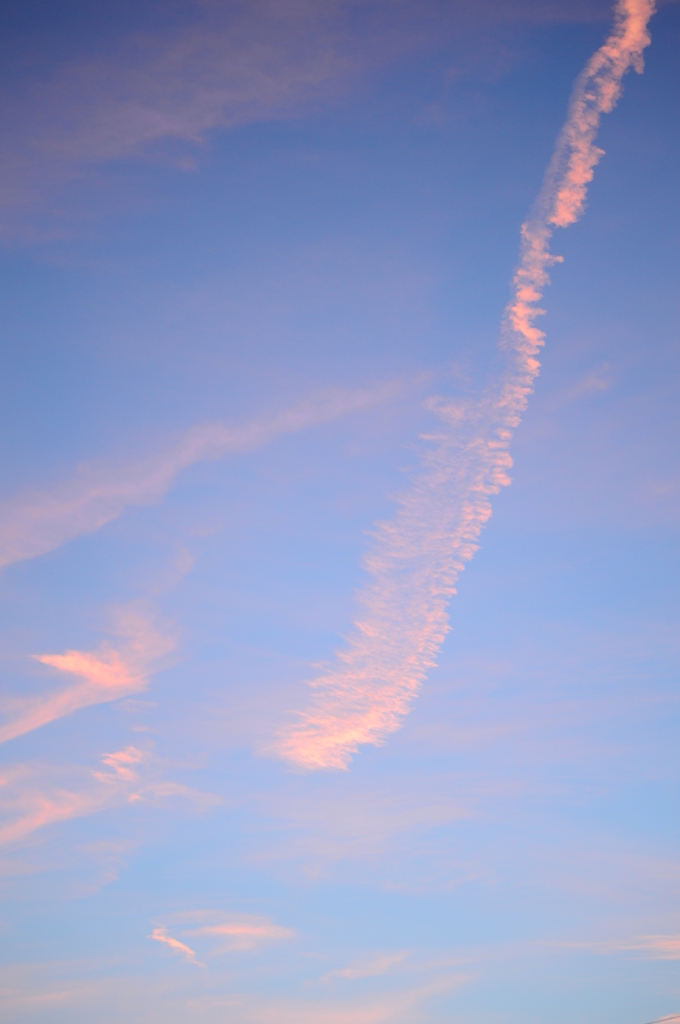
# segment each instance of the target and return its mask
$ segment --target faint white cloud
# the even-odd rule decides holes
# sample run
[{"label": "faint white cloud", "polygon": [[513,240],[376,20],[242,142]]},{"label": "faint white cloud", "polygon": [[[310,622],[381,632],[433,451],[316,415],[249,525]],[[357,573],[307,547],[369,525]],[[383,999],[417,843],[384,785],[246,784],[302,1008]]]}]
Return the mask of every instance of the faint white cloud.
[{"label": "faint white cloud", "polygon": [[268,810],[276,823],[274,827],[275,843],[269,851],[263,842],[258,857],[263,860],[296,858],[319,860],[324,863],[373,857],[401,847],[398,837],[416,833],[423,839],[429,831],[468,817],[470,812],[455,801],[423,799],[422,794],[404,791],[395,794],[391,787],[388,791],[334,792],[329,788],[317,796],[289,796],[271,803]]},{"label": "faint white cloud", "polygon": [[561,394],[556,397],[551,403],[553,408],[558,408],[588,396],[602,394],[612,389],[614,380],[609,363],[605,363],[599,367],[592,369]]},{"label": "faint white cloud", "polygon": [[410,951],[401,951],[397,952],[378,954],[366,959],[356,961],[347,967],[329,971],[321,980],[328,981],[335,977],[347,980],[355,980],[376,977],[383,975],[412,955]]},{"label": "faint white cloud", "polygon": [[59,228],[41,232],[27,213],[46,207],[56,188],[73,179],[81,185],[95,166],[122,159],[158,159],[186,174],[196,170],[212,133],[256,122],[283,120],[316,111],[354,91],[370,74],[402,55],[443,46],[457,49],[461,65],[496,70],[501,63],[496,47],[489,52],[489,29],[508,22],[542,23],[592,21],[608,14],[605,0],[568,0],[558,5],[540,0],[523,0],[512,4],[491,0],[476,4],[442,5],[424,0],[418,5],[342,0],[278,4],[263,0],[251,0],[246,5],[233,2],[186,4],[177,24],[166,18],[159,29],[138,31],[94,51],[62,62],[49,53],[31,55],[42,71],[21,92],[13,89],[0,106],[0,127],[5,146],[0,182],[1,235],[7,238],[57,237]]},{"label": "faint white cloud", "polygon": [[162,780],[160,781],[147,781],[134,792],[129,798],[130,802],[143,802],[157,806],[171,799],[180,798],[191,804],[199,811],[206,811],[223,803],[223,799],[219,794],[207,793],[185,784]]},{"label": "faint white cloud", "polygon": [[249,1024],[409,1024],[415,1019],[424,1019],[423,1015],[427,1013],[426,1005],[428,1000],[454,991],[470,981],[470,976],[451,972],[416,987],[402,989],[359,1000],[307,1000],[249,1001],[243,1006],[242,1019]]},{"label": "faint white cloud", "polygon": [[631,953],[638,954],[640,958],[654,960],[680,960],[680,934],[672,934],[668,935],[644,935],[632,940],[615,940],[591,943],[580,943],[568,944],[570,948],[584,949],[598,954],[609,955],[619,953]]},{"label": "faint white cloud", "polygon": [[[318,999],[256,995],[234,989],[233,984],[220,984],[218,972],[171,971],[162,976],[143,977],[126,975],[119,968],[109,977],[82,977],[82,964],[65,964],[62,960],[59,964],[60,978],[45,964],[15,965],[0,972],[0,1011],[9,1020],[21,1019],[28,1014],[63,1013],[66,1008],[79,1019],[117,1021],[129,1018],[133,1006],[136,1020],[162,1019],[166,1024],[210,1024],[227,1020],[232,1024],[410,1024],[415,1019],[426,1019],[428,1000],[454,991],[471,979],[451,972],[422,986],[389,992],[361,999]],[[189,960],[188,954],[176,949],[176,954]],[[171,945],[158,938],[170,951]],[[101,960],[95,966],[101,973]]]},{"label": "faint white cloud", "polygon": [[[214,424],[192,428],[178,444],[157,455],[124,465],[115,465],[104,461],[81,466],[73,479],[50,491],[27,493],[0,503],[0,567],[42,555],[81,535],[94,532],[119,517],[127,507],[150,505],[161,500],[182,471],[199,462],[220,459],[230,452],[245,452],[267,444],[279,435],[291,434],[373,406],[397,397],[404,389],[404,382],[392,381],[374,388],[349,391],[336,389],[321,393],[293,408],[256,419],[236,427]],[[178,558],[178,571],[185,572],[190,567],[186,554]]]},{"label": "faint white cloud", "polygon": [[205,144],[207,133],[256,121],[286,118],[321,104],[351,86],[358,62],[337,37],[338,24],[328,24],[328,5],[299,5],[297,10],[256,0],[248,4],[200,4],[201,14],[190,22],[156,32],[137,33],[122,40],[114,53],[87,56],[57,65],[48,81],[38,81],[21,97],[12,96],[0,111],[4,137],[13,139],[0,186],[0,201],[5,208],[38,201],[40,189],[79,174],[93,164],[146,153],[158,142],[170,139],[193,145],[194,152],[182,152],[169,158],[181,171],[195,169],[195,149]]}]

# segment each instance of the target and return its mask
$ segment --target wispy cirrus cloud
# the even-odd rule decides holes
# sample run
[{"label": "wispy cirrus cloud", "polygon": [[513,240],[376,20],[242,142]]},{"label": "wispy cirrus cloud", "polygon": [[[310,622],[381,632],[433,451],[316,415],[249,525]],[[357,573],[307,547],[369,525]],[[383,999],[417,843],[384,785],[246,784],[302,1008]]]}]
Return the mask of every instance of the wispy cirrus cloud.
[{"label": "wispy cirrus cloud", "polygon": [[[455,47],[463,66],[472,50],[479,50],[471,30],[487,32],[500,24],[592,21],[606,16],[606,0],[567,0],[559,5],[536,0],[509,3],[499,0],[453,6],[429,1],[417,6],[337,0],[281,5],[257,0],[249,3],[174,4],[176,19],[163,17],[156,27],[145,18],[143,28],[111,39],[104,52],[82,52],[66,60],[49,52],[30,53],[29,61],[42,70],[0,104],[0,123],[5,146],[0,182],[1,237],[17,234],[29,239],[36,228],[21,221],[26,212],[40,208],[57,187],[75,178],[81,183],[94,167],[113,160],[158,157],[184,171],[195,170],[212,133],[250,123],[286,119],[314,111],[349,94],[371,73],[405,54],[437,48],[445,38],[448,49]],[[495,63],[483,45],[471,63]]]},{"label": "wispy cirrus cloud", "polygon": [[514,277],[515,292],[504,319],[502,342],[508,357],[508,369],[478,402],[457,403],[431,399],[430,408],[439,418],[440,430],[423,439],[430,444],[423,457],[423,470],[411,490],[400,499],[395,519],[377,525],[373,548],[364,562],[370,579],[359,595],[361,613],[335,664],[311,682],[315,698],[280,735],[274,750],[301,769],[345,769],[361,744],[379,745],[400,726],[437,655],[449,628],[447,607],[460,572],[476,552],[482,528],[491,515],[491,497],[509,482],[509,444],[526,406],[540,367],[538,355],[546,337],[534,322],[543,311],[538,305],[549,282],[548,268],[562,258],[551,255],[549,244],[554,228],[572,225],[583,214],[588,186],[602,151],[594,144],[602,114],[612,110],[620,96],[623,77],[630,68],[643,71],[642,53],[650,41],[647,25],[654,11],[654,0],[618,0],[613,30],[576,82],[567,119],[533,213],[522,227],[521,261]]},{"label": "wispy cirrus cloud", "polygon": [[[171,915],[172,929],[194,944],[198,938],[200,944],[208,947],[208,954],[212,957],[235,952],[251,952],[265,943],[295,938],[295,931],[291,928],[286,928],[256,914],[230,914],[220,910],[188,910]],[[197,952],[186,943],[169,935],[167,925],[156,925],[149,938],[167,944],[174,952],[179,953],[190,963],[202,967],[207,966],[199,961]]]},{"label": "wispy cirrus cloud", "polygon": [[443,430],[424,439],[432,444],[423,458],[425,468],[412,490],[401,498],[395,520],[377,524],[374,547],[365,560],[370,580],[358,598],[362,613],[344,651],[338,652],[338,664],[310,684],[316,692],[314,701],[281,736],[276,749],[283,757],[305,769],[344,769],[361,744],[382,744],[386,736],[398,729],[448,633],[447,606],[464,563],[474,556],[480,531],[491,514],[490,497],[510,482],[506,472],[511,464],[505,439],[483,437],[483,412],[461,404],[431,401],[431,407],[441,420]]},{"label": "wispy cirrus cloud", "polygon": [[638,954],[642,959],[661,960],[680,960],[680,934],[672,934],[668,935],[646,935],[630,940],[619,941],[615,940],[591,943],[575,944],[575,948],[582,948],[600,954],[631,953]]},{"label": "wispy cirrus cloud", "polygon": [[[425,798],[419,789],[412,790],[402,779],[398,795],[388,786],[373,789],[366,786],[350,791],[329,785],[321,793],[273,798],[266,806],[271,828],[263,832],[256,847],[249,847],[248,855],[251,860],[268,865],[296,862],[299,869],[312,877],[343,870],[341,865],[353,865],[348,871],[356,877],[357,865],[383,865],[378,885],[386,883],[386,866],[393,856],[398,859],[408,843],[407,836],[418,837],[421,852],[427,849],[431,836],[469,817],[472,811],[454,800]],[[449,859],[450,878],[453,872],[453,865]],[[271,841],[262,841],[268,832]]]},{"label": "wispy cirrus cloud", "polygon": [[58,783],[64,772],[46,772],[41,766],[15,765],[6,770],[0,778],[0,811],[2,823],[0,827],[0,846],[18,844],[37,831],[47,826],[90,815],[127,798],[130,793],[130,783],[137,783],[137,775],[132,779],[123,778],[115,771],[107,773],[97,771],[76,773],[78,786],[74,789]]},{"label": "wispy cirrus cloud", "polygon": [[[221,983],[217,973],[179,971],[152,978],[117,971],[101,977],[101,962],[95,963],[99,973],[93,976],[94,963],[86,962],[91,976],[83,977],[83,959],[76,964],[59,963],[60,975],[56,976],[53,964],[12,965],[0,974],[0,1008],[10,1021],[29,1015],[70,1012],[86,1019],[99,1019],[104,1005],[111,1020],[126,1018],[132,1006],[140,1019],[161,1019],[169,1024],[184,1024],[187,1020],[202,1022],[227,1020],[232,1024],[404,1024],[427,1014],[427,1000],[455,991],[471,978],[450,971],[424,984],[352,999],[315,999],[303,996],[274,997],[268,992],[235,991],[232,977]],[[176,954],[191,960],[182,950],[175,950]],[[172,949],[160,936],[155,940]]]},{"label": "wispy cirrus cloud", "polygon": [[61,791],[53,796],[42,794],[33,794],[25,799],[22,811],[15,819],[0,827],[0,846],[18,843],[36,831],[46,826],[91,814],[103,808],[105,802],[90,795],[76,792]]},{"label": "wispy cirrus cloud", "polygon": [[130,745],[121,750],[103,754],[100,768],[58,768],[37,764],[19,764],[8,767],[0,776],[0,846],[19,846],[37,831],[48,826],[91,815],[109,808],[129,804],[133,805],[164,806],[169,799],[180,798],[202,811],[221,803],[221,797],[163,778],[160,774],[158,763],[151,752]]},{"label": "wispy cirrus cloud", "polygon": [[108,781],[113,778],[132,783],[136,782],[139,777],[135,766],[141,765],[149,756],[147,752],[131,746],[117,752],[106,754],[102,757],[102,763],[113,771],[113,775],[95,772],[95,777],[103,781]]},{"label": "wispy cirrus cloud", "polygon": [[357,980],[382,976],[411,956],[411,951],[399,951],[397,952],[379,954],[363,960],[356,961],[347,967],[333,970],[324,975],[322,981],[327,982],[334,978],[349,980]]},{"label": "wispy cirrus cloud", "polygon": [[168,157],[182,170],[196,169],[195,156],[206,141],[209,132],[263,120],[282,119],[328,101],[350,87],[359,56],[341,42],[336,11],[325,5],[300,5],[293,11],[258,0],[248,6],[231,3],[188,6],[178,25],[165,18],[159,30],[129,33],[106,53],[85,54],[56,64],[46,82],[44,74],[0,109],[4,138],[13,140],[0,181],[0,208],[10,212],[41,205],[41,193],[83,174],[101,162],[146,155],[161,143],[183,143],[186,150]]},{"label": "wispy cirrus cloud", "polygon": [[102,462],[83,465],[71,480],[49,491],[24,494],[0,503],[0,568],[50,552],[78,536],[94,532],[116,519],[129,507],[149,505],[161,500],[182,471],[199,462],[221,459],[230,453],[246,452],[267,444],[279,435],[292,434],[395,398],[404,390],[403,382],[393,381],[373,388],[345,391],[337,389],[324,392],[287,410],[247,422],[235,427],[213,424],[192,428],[178,444],[157,455],[124,465]]},{"label": "wispy cirrus cloud", "polygon": [[425,1019],[427,1001],[454,991],[470,981],[470,976],[452,972],[446,974],[421,985],[384,993],[368,998],[349,1000],[283,1000],[245,1004],[242,1020],[248,1024],[405,1024],[415,1019]]},{"label": "wispy cirrus cloud", "polygon": [[295,930],[277,924],[258,914],[234,914],[226,913],[222,910],[190,910],[173,915],[173,922],[181,926],[181,934],[187,937],[211,941],[214,944],[210,955],[217,956],[223,953],[238,952],[247,952],[257,948],[264,943],[295,938]]},{"label": "wispy cirrus cloud", "polygon": [[31,698],[7,700],[8,719],[0,728],[0,744],[16,738],[85,707],[117,700],[143,691],[147,687],[152,666],[174,649],[175,641],[173,635],[161,631],[133,607],[119,610],[117,631],[124,642],[119,650],[105,644],[96,652],[68,650],[62,654],[33,655],[34,659],[78,681],[58,691]]},{"label": "wispy cirrus cloud", "polygon": [[173,952],[181,955],[189,962],[202,967],[206,966],[198,961],[196,953],[187,945],[167,934],[167,930],[163,927],[159,926],[154,928],[149,938],[153,940],[167,945]]},{"label": "wispy cirrus cloud", "polygon": [[582,376],[575,383],[556,395],[550,402],[550,408],[556,410],[586,397],[603,394],[611,390],[614,384],[613,375],[609,364],[605,363]]}]

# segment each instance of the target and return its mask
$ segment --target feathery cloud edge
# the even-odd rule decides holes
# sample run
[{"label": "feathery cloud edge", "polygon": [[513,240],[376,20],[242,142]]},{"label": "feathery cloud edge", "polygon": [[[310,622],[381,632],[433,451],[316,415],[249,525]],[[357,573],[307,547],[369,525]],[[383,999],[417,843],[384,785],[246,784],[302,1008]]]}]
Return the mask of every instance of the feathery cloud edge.
[{"label": "feathery cloud edge", "polygon": [[549,244],[555,228],[573,225],[584,212],[587,190],[603,151],[594,144],[602,115],[611,111],[620,97],[623,77],[630,68],[643,72],[643,51],[651,41],[647,25],[655,9],[655,0],[618,0],[612,32],[589,61],[575,84],[567,117],[532,214],[521,227],[520,262],[514,277],[514,296],[504,315],[501,344],[509,356],[508,367],[495,386],[488,388],[479,402],[450,402],[431,398],[430,407],[441,419],[442,432],[423,439],[431,443],[423,458],[423,471],[400,501],[395,518],[377,525],[373,547],[364,563],[371,579],[359,595],[361,614],[334,666],[310,683],[315,692],[312,702],[279,735],[272,751],[303,770],[346,769],[361,744],[383,745],[387,736],[400,728],[448,632],[447,607],[460,572],[475,553],[482,528],[491,515],[491,496],[510,483],[510,442],[527,404],[541,365],[537,357],[546,337],[534,322],[544,311],[538,306],[550,281],[548,269],[563,258],[551,254]]}]

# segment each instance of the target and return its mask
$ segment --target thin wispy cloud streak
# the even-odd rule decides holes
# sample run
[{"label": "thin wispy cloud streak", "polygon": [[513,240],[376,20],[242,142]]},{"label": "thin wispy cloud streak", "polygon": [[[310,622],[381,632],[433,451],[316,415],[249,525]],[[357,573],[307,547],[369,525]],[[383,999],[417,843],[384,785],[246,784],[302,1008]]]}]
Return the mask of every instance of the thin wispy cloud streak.
[{"label": "thin wispy cloud streak", "polygon": [[0,827],[0,846],[17,843],[43,827],[94,813],[102,808],[103,801],[88,794],[63,791],[53,796],[35,793],[32,803],[21,816]]},{"label": "thin wispy cloud streak", "polygon": [[275,924],[263,918],[250,917],[241,919],[231,920],[215,924],[205,925],[187,932],[187,934],[220,940],[220,944],[217,952],[244,951],[253,949],[260,942],[292,938],[296,934],[293,930]]},{"label": "thin wispy cloud streak", "polygon": [[187,945],[167,934],[166,928],[161,927],[155,927],[149,937],[153,940],[167,945],[173,952],[181,955],[189,962],[201,967],[206,966],[198,961],[196,953]]},{"label": "thin wispy cloud streak", "polygon": [[127,608],[119,613],[119,631],[126,641],[121,651],[105,645],[97,652],[68,650],[62,654],[45,654],[32,656],[39,662],[78,680],[65,688],[33,698],[12,701],[9,705],[8,721],[0,727],[0,744],[16,738],[85,707],[117,700],[144,691],[148,684],[152,664],[174,649],[174,637],[160,632],[143,617]]},{"label": "thin wispy cloud streak", "polygon": [[584,948],[600,954],[633,953],[644,959],[659,960],[680,960],[680,935],[676,934],[668,935],[643,935],[633,940],[575,944],[575,948]]},{"label": "thin wispy cloud streak", "polygon": [[45,554],[82,535],[95,532],[116,519],[129,507],[150,505],[162,500],[181,472],[198,463],[220,459],[231,453],[246,452],[264,446],[278,436],[297,432],[373,406],[397,396],[404,386],[399,382],[390,382],[375,388],[350,391],[335,390],[323,393],[288,410],[231,427],[221,424],[209,424],[192,428],[179,443],[163,452],[127,465],[117,466],[105,462],[81,466],[73,479],[49,491],[21,495],[0,504],[0,568]]},{"label": "thin wispy cloud streak", "polygon": [[323,976],[322,981],[327,982],[335,978],[351,981],[377,977],[387,973],[394,967],[400,964],[411,955],[411,951],[401,951],[393,953],[388,953],[372,957],[371,959],[356,962],[345,968],[332,970]]},{"label": "thin wispy cloud streak", "polygon": [[[59,53],[40,53],[42,72],[20,96],[8,90],[6,101],[0,96],[0,128],[5,146],[0,174],[0,240],[36,238],[35,212],[54,206],[48,200],[69,181],[91,179],[95,169],[116,160],[159,160],[184,172],[197,171],[214,135],[248,124],[286,120],[320,109],[352,93],[360,82],[401,55],[429,49],[435,39],[447,38],[454,45],[465,34],[469,56],[472,27],[518,22],[541,23],[592,21],[603,15],[603,0],[567,0],[558,6],[534,0],[451,5],[438,14],[438,5],[423,1],[416,9],[382,0],[377,3],[338,0],[283,5],[253,0],[249,3],[176,4],[185,11],[179,27],[162,23],[110,39],[104,52],[83,48],[64,60]],[[353,19],[363,14],[362,32],[353,31]],[[37,237],[54,237],[55,228],[37,231]],[[472,54],[471,65],[489,59],[482,54]]]},{"label": "thin wispy cloud streak", "polygon": [[602,151],[594,144],[602,114],[612,111],[620,95],[623,77],[630,68],[642,72],[644,48],[651,42],[647,26],[654,11],[654,0],[619,0],[611,35],[589,61],[575,85],[567,118],[534,210],[522,227],[520,263],[514,278],[515,291],[503,322],[502,345],[508,356],[507,369],[476,403],[430,399],[430,409],[439,417],[440,431],[423,439],[429,444],[423,456],[423,468],[410,491],[401,498],[394,519],[377,525],[372,549],[364,563],[370,579],[359,596],[360,615],[335,664],[311,683],[315,699],[278,738],[275,751],[301,769],[346,769],[361,744],[381,745],[401,724],[435,659],[449,629],[447,608],[460,573],[477,549],[480,533],[491,514],[491,497],[510,482],[510,441],[529,400],[540,366],[538,355],[546,337],[534,322],[543,312],[539,305],[549,280],[549,267],[562,258],[552,255],[549,246],[554,229],[575,223],[584,211],[587,189]]},{"label": "thin wispy cloud streak", "polygon": [[138,773],[129,770],[122,774],[117,769],[118,764],[140,763],[144,758],[144,753],[129,746],[127,750],[104,756],[103,762],[111,771],[91,771],[77,781],[81,784],[75,789],[61,786],[58,779],[44,779],[36,784],[36,774],[40,774],[39,770],[29,765],[16,765],[6,769],[0,777],[0,847],[20,843],[37,831],[51,825],[94,814],[115,803],[129,798],[130,785],[138,783]]},{"label": "thin wispy cloud streak", "polygon": [[36,832],[50,826],[91,815],[127,804],[142,808],[164,806],[179,799],[192,806],[194,810],[206,811],[220,805],[221,797],[200,791],[186,785],[165,779],[159,773],[160,766],[151,752],[129,745],[123,749],[101,756],[101,767],[93,769],[69,768],[36,764],[15,764],[0,772],[0,847],[21,845]]},{"label": "thin wispy cloud streak", "polygon": [[256,915],[235,915],[213,910],[183,911],[172,916],[175,930],[179,930],[183,937],[192,942],[197,938],[201,943],[208,942],[212,944],[211,957],[229,953],[252,951],[267,943],[296,938],[296,933],[293,929],[276,924],[268,918]]}]

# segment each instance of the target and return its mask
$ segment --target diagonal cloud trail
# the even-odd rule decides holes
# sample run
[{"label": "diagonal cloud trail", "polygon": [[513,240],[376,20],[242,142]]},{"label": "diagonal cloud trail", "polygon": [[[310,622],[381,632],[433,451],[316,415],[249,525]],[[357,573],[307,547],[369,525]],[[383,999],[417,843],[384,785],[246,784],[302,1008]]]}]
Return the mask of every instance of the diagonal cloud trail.
[{"label": "diagonal cloud trail", "polygon": [[94,532],[116,519],[129,507],[150,505],[161,501],[181,472],[200,462],[221,459],[228,454],[254,450],[269,443],[279,436],[298,432],[374,406],[397,397],[405,387],[401,381],[391,381],[373,388],[348,391],[337,389],[328,391],[285,411],[235,427],[217,423],[194,427],[173,447],[160,454],[121,466],[99,463],[82,466],[74,478],[51,491],[23,495],[0,503],[0,570],[5,566],[45,554],[82,535]]},{"label": "diagonal cloud trail", "polygon": [[185,944],[178,940],[167,934],[167,930],[162,927],[154,927],[152,934],[147,938],[166,944],[173,952],[181,954],[189,962],[201,967],[205,967],[205,965],[198,961],[195,951]]},{"label": "diagonal cloud trail", "polygon": [[311,683],[315,698],[278,737],[275,752],[302,769],[346,769],[361,743],[379,745],[400,726],[434,661],[448,630],[447,606],[460,572],[475,553],[482,528],[491,515],[491,496],[511,482],[507,474],[512,462],[508,449],[540,368],[537,356],[546,339],[534,320],[544,312],[538,304],[549,281],[548,267],[562,259],[550,253],[549,245],[554,229],[575,223],[584,211],[587,189],[603,151],[594,144],[602,114],[612,111],[621,93],[622,79],[630,68],[643,71],[643,51],[651,41],[647,26],[655,8],[654,0],[618,0],[612,33],[590,60],[575,85],[566,122],[532,214],[522,226],[520,262],[514,278],[514,295],[503,320],[501,345],[509,356],[505,374],[474,403],[431,399],[429,404],[442,423],[441,433],[429,437],[422,470],[412,489],[401,498],[394,519],[377,525],[373,548],[364,563],[371,578],[359,596],[360,615],[334,666]]},{"label": "diagonal cloud trail", "polygon": [[147,688],[152,665],[174,649],[175,641],[171,635],[159,632],[151,623],[131,609],[119,611],[119,632],[125,641],[122,652],[105,645],[96,653],[71,650],[55,655],[33,655],[37,661],[56,669],[77,680],[64,688],[41,696],[12,701],[9,705],[9,719],[0,725],[0,745],[33,731],[82,708],[113,701],[142,692]]}]

